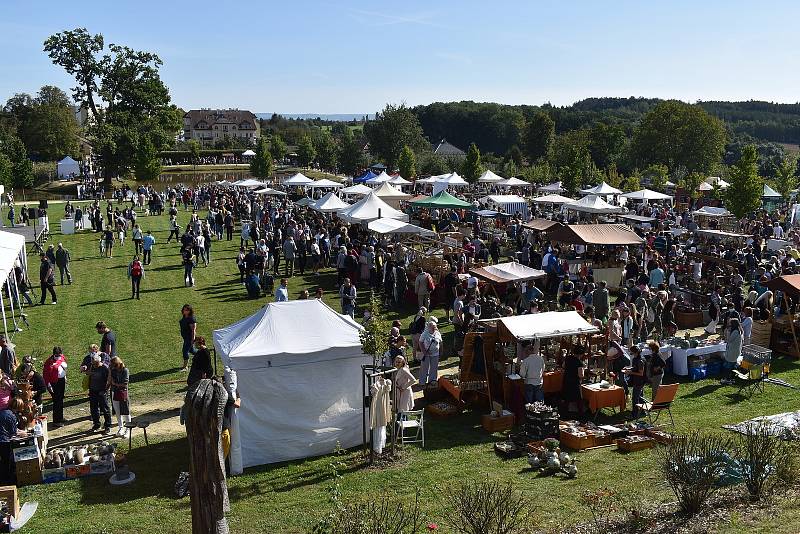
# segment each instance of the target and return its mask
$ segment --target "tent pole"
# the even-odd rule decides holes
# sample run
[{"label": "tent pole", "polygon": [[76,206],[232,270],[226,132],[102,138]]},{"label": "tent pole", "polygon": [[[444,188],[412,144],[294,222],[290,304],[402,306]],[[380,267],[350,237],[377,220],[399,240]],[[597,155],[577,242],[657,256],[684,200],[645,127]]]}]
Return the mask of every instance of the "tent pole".
[{"label": "tent pole", "polygon": [[0,309],[2,309],[2,315],[4,331],[6,338],[8,338],[7,326],[5,308],[5,304],[4,300],[2,296],[2,292],[0,290]]}]

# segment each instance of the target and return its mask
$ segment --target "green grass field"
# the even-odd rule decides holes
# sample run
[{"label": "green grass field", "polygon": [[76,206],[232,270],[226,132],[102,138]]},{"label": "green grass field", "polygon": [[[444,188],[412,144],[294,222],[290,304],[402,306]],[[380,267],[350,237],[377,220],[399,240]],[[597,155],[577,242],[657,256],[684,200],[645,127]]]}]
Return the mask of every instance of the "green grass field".
[{"label": "green grass field", "polygon": [[[99,258],[97,235],[53,236],[51,242],[62,241],[72,254],[73,285],[57,287],[58,305],[29,309],[30,328],[14,337],[18,354],[37,353],[45,357],[55,344],[64,347],[70,363],[68,394],[79,394],[68,401],[68,425],[55,436],[57,441],[82,439],[89,427],[88,405],[82,398],[77,368],[88,345],[99,340],[93,325],[103,319],[117,332],[119,350],[132,372],[131,398],[133,414],[156,419],[149,448],[137,437],[128,460],[138,479],[130,487],[112,488],[102,476],[21,489],[22,501],[39,500],[39,510],[25,531],[71,533],[185,533],[191,529],[189,499],[175,500],[172,487],[179,472],[188,468],[188,447],[175,413],[185,391],[181,384],[157,383],[186,378],[177,369],[181,364],[178,322],[181,305],[191,303],[197,311],[200,335],[210,338],[211,331],[248,315],[273,299],[247,300],[234,261],[239,242],[213,242],[211,266],[196,268],[196,288],[185,288],[176,243],[164,244],[168,233],[166,217],[140,217],[141,228],[154,231],[158,244],[142,284],[142,300],[131,300],[125,266],[132,256],[132,242],[115,249],[114,259]],[[491,450],[496,438],[480,428],[479,413],[468,413],[448,421],[428,419],[426,449],[407,446],[400,462],[385,469],[367,468],[360,452],[345,453],[341,484],[345,499],[373,497],[387,492],[409,503],[418,489],[426,519],[443,525],[440,531],[449,532],[442,518],[445,491],[462,481],[481,480],[511,481],[531,500],[543,528],[553,531],[591,519],[580,495],[606,486],[614,489],[628,502],[670,502],[674,499],[656,469],[652,451],[624,455],[608,448],[577,454],[579,477],[573,481],[532,476],[524,459],[503,462]],[[232,533],[303,532],[327,511],[330,458],[320,458],[252,469],[229,481]],[[708,380],[681,385],[673,411],[679,428],[718,429],[721,424],[736,422],[758,415],[800,409],[800,398],[795,391],[767,384],[765,393],[746,400],[735,396],[732,389]],[[289,287],[292,300],[305,288],[313,290],[320,284],[334,309],[335,276],[330,270],[321,276],[294,276]],[[797,532],[798,513],[795,507],[785,506],[769,521],[769,532]],[[780,358],[773,365],[773,374],[790,382],[800,383],[800,363]],[[735,532],[753,528],[739,516],[720,526],[720,531]],[[406,326],[413,310],[399,314]],[[38,258],[30,256],[33,278]],[[188,213],[180,212],[181,223],[189,219]]]}]

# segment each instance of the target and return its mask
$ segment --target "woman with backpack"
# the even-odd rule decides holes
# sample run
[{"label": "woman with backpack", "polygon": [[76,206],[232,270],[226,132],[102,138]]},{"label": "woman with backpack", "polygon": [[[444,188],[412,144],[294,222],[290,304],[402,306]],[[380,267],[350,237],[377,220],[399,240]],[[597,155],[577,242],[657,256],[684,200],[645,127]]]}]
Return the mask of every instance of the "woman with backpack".
[{"label": "woman with backpack", "polygon": [[144,276],[144,270],[142,262],[141,262],[138,254],[136,254],[128,267],[128,277],[131,281],[131,300],[135,297],[138,301],[140,298],[140,285],[141,281]]}]

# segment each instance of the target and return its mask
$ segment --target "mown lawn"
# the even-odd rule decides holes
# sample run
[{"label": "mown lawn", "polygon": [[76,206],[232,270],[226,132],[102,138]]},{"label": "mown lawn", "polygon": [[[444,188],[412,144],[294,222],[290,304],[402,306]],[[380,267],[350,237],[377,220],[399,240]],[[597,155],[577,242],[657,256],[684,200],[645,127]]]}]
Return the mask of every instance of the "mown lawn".
[{"label": "mown lawn", "polygon": [[[246,300],[234,261],[239,242],[213,242],[211,266],[196,269],[196,288],[185,288],[176,244],[163,244],[168,234],[166,217],[141,217],[141,226],[154,232],[159,242],[142,286],[142,301],[131,300],[125,267],[133,251],[130,241],[110,259],[99,258],[97,235],[54,236],[52,242],[62,241],[72,254],[73,286],[58,287],[59,305],[32,308],[29,312],[31,328],[15,336],[19,354],[35,352],[45,357],[55,343],[64,347],[70,363],[68,392],[75,395],[81,389],[77,368],[88,344],[99,341],[93,325],[103,319],[118,333],[119,352],[130,367],[133,381],[131,392],[134,415],[142,415],[141,407],[157,403],[177,407],[184,392],[180,384],[155,384],[186,377],[177,370],[181,363],[178,322],[181,305],[191,303],[198,312],[200,334],[210,338],[211,331],[250,314],[271,299]],[[580,497],[586,492],[606,487],[616,490],[626,502],[668,502],[674,500],[656,469],[652,451],[624,455],[608,448],[577,454],[579,472],[577,480],[540,478],[529,473],[524,459],[503,462],[490,448],[495,438],[480,428],[479,413],[468,413],[448,421],[428,419],[426,448],[406,447],[402,460],[390,469],[366,468],[360,451],[345,453],[341,484],[345,499],[368,498],[387,492],[409,503],[418,489],[425,517],[448,531],[441,514],[447,504],[446,491],[462,481],[493,480],[513,482],[528,497],[543,527],[553,531],[591,518]],[[187,532],[190,528],[189,499],[175,500],[172,487],[179,472],[186,469],[188,452],[183,433],[176,429],[173,434],[156,436],[148,449],[136,438],[129,462],[138,479],[131,487],[111,488],[103,476],[22,489],[22,501],[38,500],[41,507],[25,531],[74,533]],[[327,509],[331,458],[322,458],[252,469],[229,481],[231,530],[238,533],[305,532]],[[747,400],[735,396],[732,389],[710,380],[682,385],[673,411],[679,428],[717,429],[722,425],[760,415],[800,409],[800,398],[795,391],[767,384],[766,392]],[[290,296],[295,299],[303,288],[324,287],[327,301],[336,309],[334,273],[293,277],[290,283]],[[61,432],[71,436],[89,428],[86,406],[80,395],[71,399],[67,417],[74,421]],[[786,505],[770,523],[769,532],[796,532],[797,511]],[[773,374],[793,383],[800,383],[800,364],[780,358],[773,366]],[[745,527],[734,520],[720,529],[726,532],[742,531]],[[405,327],[413,309],[390,317],[401,317]],[[57,220],[58,207],[52,207],[51,218]],[[30,256],[34,278],[37,258]],[[180,212],[182,222],[188,221],[188,213]]]}]

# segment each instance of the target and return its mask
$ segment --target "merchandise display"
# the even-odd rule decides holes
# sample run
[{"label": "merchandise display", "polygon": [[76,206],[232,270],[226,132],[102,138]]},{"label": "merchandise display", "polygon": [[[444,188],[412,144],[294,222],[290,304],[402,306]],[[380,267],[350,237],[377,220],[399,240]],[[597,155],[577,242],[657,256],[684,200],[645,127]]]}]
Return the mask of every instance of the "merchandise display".
[{"label": "merchandise display", "polygon": [[569,478],[575,478],[577,475],[577,469],[574,458],[571,458],[568,453],[562,451],[560,447],[560,443],[557,439],[549,438],[543,441],[544,447],[537,453],[528,455],[528,463],[533,470],[546,475],[552,476],[561,473],[565,474]]}]

